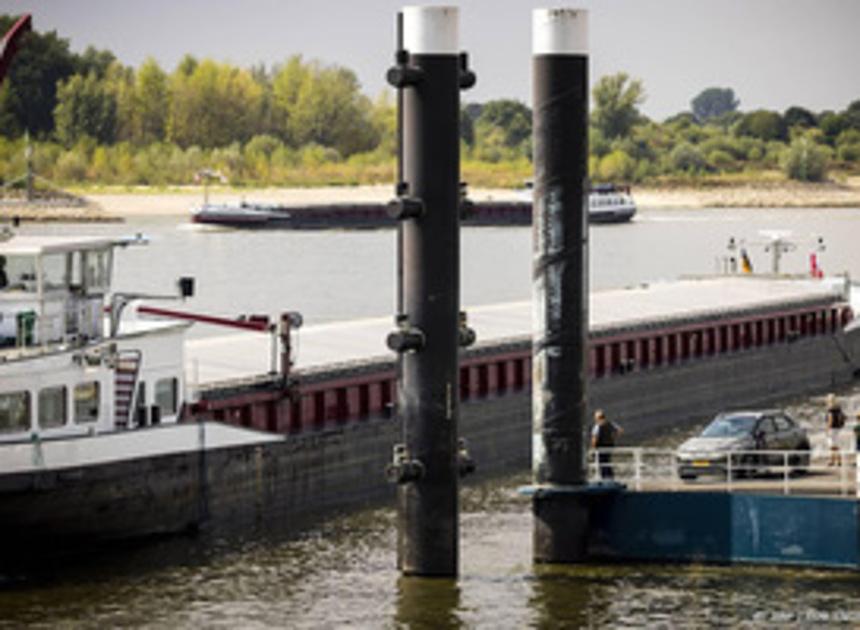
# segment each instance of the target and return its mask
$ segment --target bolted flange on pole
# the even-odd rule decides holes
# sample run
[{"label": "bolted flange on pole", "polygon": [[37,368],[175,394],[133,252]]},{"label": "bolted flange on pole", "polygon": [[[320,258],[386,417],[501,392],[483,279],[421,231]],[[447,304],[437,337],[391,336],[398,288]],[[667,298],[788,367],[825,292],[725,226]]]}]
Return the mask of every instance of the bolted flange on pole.
[{"label": "bolted flange on pole", "polygon": [[404,575],[456,577],[458,566],[458,482],[462,449],[458,445],[458,349],[461,343],[459,297],[459,90],[475,82],[458,47],[458,10],[453,7],[405,7],[398,21],[403,34],[395,58],[396,65],[386,74],[390,84],[398,89],[401,148],[396,200],[390,204],[390,214],[398,220],[400,249],[397,330],[388,337],[388,346],[398,354],[397,411],[403,425],[404,443],[396,447],[394,461],[388,469],[389,478],[398,484],[398,566]]},{"label": "bolted flange on pole", "polygon": [[534,558],[540,562],[569,562],[582,558],[587,527],[585,451],[586,395],[585,361],[588,320],[588,227],[587,144],[588,94],[587,11],[576,9],[538,9],[533,12],[533,130],[534,152],[533,289],[534,312],[533,361],[533,468]]}]

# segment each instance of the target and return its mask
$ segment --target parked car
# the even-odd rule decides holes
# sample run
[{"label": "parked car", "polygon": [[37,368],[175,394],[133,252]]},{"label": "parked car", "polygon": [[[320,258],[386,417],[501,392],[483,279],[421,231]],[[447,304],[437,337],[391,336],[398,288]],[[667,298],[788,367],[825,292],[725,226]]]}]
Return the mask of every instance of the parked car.
[{"label": "parked car", "polygon": [[809,464],[810,443],[805,429],[799,426],[790,416],[779,410],[760,410],[756,411],[741,411],[719,414],[699,435],[684,442],[677,451],[677,467],[679,476],[685,480],[693,480],[699,476],[709,474],[727,476],[730,465],[734,476],[752,475],[769,466],[784,466],[784,455],[772,451],[800,451],[789,455],[788,462],[795,472],[804,472]]}]

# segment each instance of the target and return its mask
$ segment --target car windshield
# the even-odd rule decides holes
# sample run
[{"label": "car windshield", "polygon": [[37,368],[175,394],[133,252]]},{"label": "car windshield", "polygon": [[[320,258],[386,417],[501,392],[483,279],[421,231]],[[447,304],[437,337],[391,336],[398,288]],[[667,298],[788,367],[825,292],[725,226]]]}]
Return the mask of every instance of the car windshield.
[{"label": "car windshield", "polygon": [[743,435],[747,435],[751,433],[757,419],[754,415],[732,415],[730,416],[720,416],[715,419],[706,427],[702,433],[702,437],[716,438],[725,437],[735,437]]}]

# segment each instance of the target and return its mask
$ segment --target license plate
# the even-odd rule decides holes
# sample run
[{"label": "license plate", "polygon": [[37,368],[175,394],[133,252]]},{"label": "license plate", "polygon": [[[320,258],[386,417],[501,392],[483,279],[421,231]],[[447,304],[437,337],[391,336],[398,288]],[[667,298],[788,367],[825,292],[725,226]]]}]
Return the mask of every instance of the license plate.
[{"label": "license plate", "polygon": [[694,460],[692,464],[695,467],[708,467],[710,466],[710,462],[706,460]]}]

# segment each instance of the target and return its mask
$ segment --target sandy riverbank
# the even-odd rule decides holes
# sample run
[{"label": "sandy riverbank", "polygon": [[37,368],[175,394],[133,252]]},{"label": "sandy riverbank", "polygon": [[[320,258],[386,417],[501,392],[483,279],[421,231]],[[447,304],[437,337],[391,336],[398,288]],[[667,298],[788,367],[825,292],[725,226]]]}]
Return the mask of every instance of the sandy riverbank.
[{"label": "sandy riverbank", "polygon": [[[770,207],[847,207],[860,208],[860,178],[855,177],[843,183],[805,184],[782,182],[727,186],[679,187],[662,188],[643,186],[633,188],[634,198],[640,208],[698,208],[721,207],[757,208]],[[180,216],[188,214],[192,206],[202,203],[202,193],[198,187],[167,191],[142,189],[114,192],[99,192],[86,195],[95,205],[90,208],[12,209],[0,207],[0,220],[18,216],[25,220],[60,221],[64,220],[93,221],[129,218],[137,216]],[[392,198],[392,187],[387,185],[371,186],[347,186],[308,188],[220,189],[210,192],[210,203],[236,203],[242,200],[290,205],[299,205],[319,203],[386,202]],[[522,192],[508,189],[472,189],[469,196],[475,200],[518,200],[523,198]]]}]

